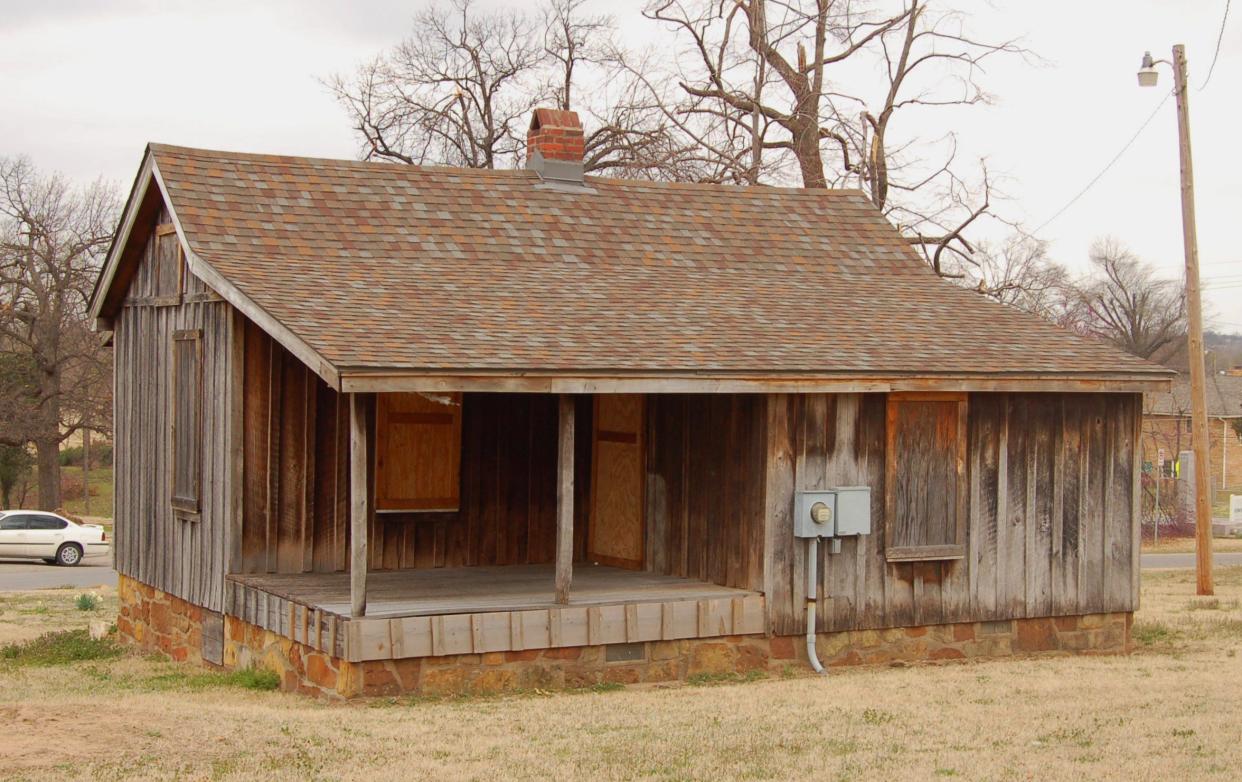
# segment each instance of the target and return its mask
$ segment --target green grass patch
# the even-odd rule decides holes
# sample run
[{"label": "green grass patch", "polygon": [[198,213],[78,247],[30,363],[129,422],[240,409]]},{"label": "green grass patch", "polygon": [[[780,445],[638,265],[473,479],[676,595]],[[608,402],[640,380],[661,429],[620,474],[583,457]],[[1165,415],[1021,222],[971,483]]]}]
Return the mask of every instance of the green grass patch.
[{"label": "green grass patch", "polygon": [[689,686],[708,686],[712,685],[752,681],[767,678],[767,672],[762,670],[752,670],[742,674],[729,672],[721,673],[699,673],[688,676],[686,681]]},{"label": "green grass patch", "polygon": [[1240,607],[1240,602],[1236,599],[1231,599],[1223,600],[1213,597],[1211,598],[1196,598],[1188,601],[1185,611],[1226,611],[1235,610]]},{"label": "green grass patch", "polygon": [[199,691],[222,688],[237,688],[258,691],[271,691],[279,689],[281,681],[278,674],[265,669],[245,668],[219,672],[213,671],[193,671],[179,669],[147,678],[142,684],[157,690]]},{"label": "green grass patch", "polygon": [[881,710],[872,708],[868,708],[863,711],[863,722],[869,725],[883,725],[894,721],[896,717],[894,714]]},{"label": "green grass patch", "polygon": [[1153,646],[1171,643],[1179,639],[1182,634],[1161,622],[1137,621],[1132,628],[1132,636],[1135,642],[1144,646]]},{"label": "green grass patch", "polygon": [[122,655],[122,648],[109,638],[92,639],[86,629],[47,633],[35,639],[21,643],[15,643],[0,647],[0,662],[13,666],[55,666],[90,660],[112,659]]}]

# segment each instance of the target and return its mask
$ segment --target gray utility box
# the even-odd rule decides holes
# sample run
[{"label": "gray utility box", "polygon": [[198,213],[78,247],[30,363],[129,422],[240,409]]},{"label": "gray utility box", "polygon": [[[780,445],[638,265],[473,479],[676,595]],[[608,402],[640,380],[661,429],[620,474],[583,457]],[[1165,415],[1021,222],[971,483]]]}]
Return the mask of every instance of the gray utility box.
[{"label": "gray utility box", "polygon": [[867,534],[871,532],[870,487],[836,487],[820,491],[800,491],[796,493],[794,528],[795,536],[801,538],[823,537],[828,538]]}]

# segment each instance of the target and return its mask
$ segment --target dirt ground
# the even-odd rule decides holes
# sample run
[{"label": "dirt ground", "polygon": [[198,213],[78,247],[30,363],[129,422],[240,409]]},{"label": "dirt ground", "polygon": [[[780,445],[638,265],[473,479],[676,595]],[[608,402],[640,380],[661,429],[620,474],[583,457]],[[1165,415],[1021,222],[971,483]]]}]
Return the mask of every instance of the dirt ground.
[{"label": "dirt ground", "polygon": [[[1095,779],[1160,780],[1242,778],[1242,656],[1242,568],[1219,569],[1217,598],[1193,598],[1193,574],[1185,570],[1144,574],[1143,607],[1135,623],[1136,652],[1128,656],[1048,658],[835,671],[828,675],[654,688],[440,700],[401,699],[332,705],[297,696],[244,689],[226,678],[149,656],[132,655],[60,665],[17,665],[0,653],[0,779],[142,779],[401,780],[598,779],[861,779],[924,780],[945,777],[998,780]],[[43,630],[84,627],[90,617],[115,611],[114,594],[95,612],[77,610],[72,591],[0,596],[0,639],[28,639]]]}]

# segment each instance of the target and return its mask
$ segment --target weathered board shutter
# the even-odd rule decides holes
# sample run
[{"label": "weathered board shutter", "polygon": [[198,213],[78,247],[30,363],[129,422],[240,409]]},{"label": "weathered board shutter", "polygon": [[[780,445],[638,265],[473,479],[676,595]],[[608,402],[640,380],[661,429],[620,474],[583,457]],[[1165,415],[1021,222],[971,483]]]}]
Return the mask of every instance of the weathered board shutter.
[{"label": "weathered board shutter", "polygon": [[966,532],[966,427],[967,407],[966,394],[893,394],[889,394],[887,406],[886,491],[886,517],[888,522],[886,556],[889,561],[955,559],[964,557]]},{"label": "weathered board shutter", "polygon": [[202,330],[174,330],[172,345],[173,399],[172,432],[172,458],[173,462],[171,496],[171,504],[175,510],[189,514],[196,514],[200,511],[202,459],[202,407],[203,403],[202,348]]},{"label": "weathered board shutter", "polygon": [[641,395],[610,395],[596,395],[593,422],[593,449],[591,489],[591,512],[588,536],[588,557],[591,561],[613,566],[640,569],[644,560],[644,472],[644,444],[645,398]]},{"label": "weathered board shutter", "polygon": [[460,504],[460,467],[461,461],[462,399],[460,394],[427,395],[412,393],[394,393],[378,395],[376,423],[376,491],[375,510],[380,511],[457,511]]},{"label": "weathered board shutter", "polygon": [[178,304],[184,288],[184,262],[179,238],[172,223],[162,223],[156,227],[156,242],[153,274],[154,278],[153,294],[161,304]]}]

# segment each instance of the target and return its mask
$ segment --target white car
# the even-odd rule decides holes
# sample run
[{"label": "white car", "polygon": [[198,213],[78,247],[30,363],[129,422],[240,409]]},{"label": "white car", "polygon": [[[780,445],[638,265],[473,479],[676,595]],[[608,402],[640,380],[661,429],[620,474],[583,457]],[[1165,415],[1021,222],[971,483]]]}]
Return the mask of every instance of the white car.
[{"label": "white car", "polygon": [[22,558],[39,559],[64,566],[77,566],[85,555],[106,553],[109,545],[103,527],[95,524],[80,525],[53,513],[39,511],[13,510],[0,513],[0,558]]}]

